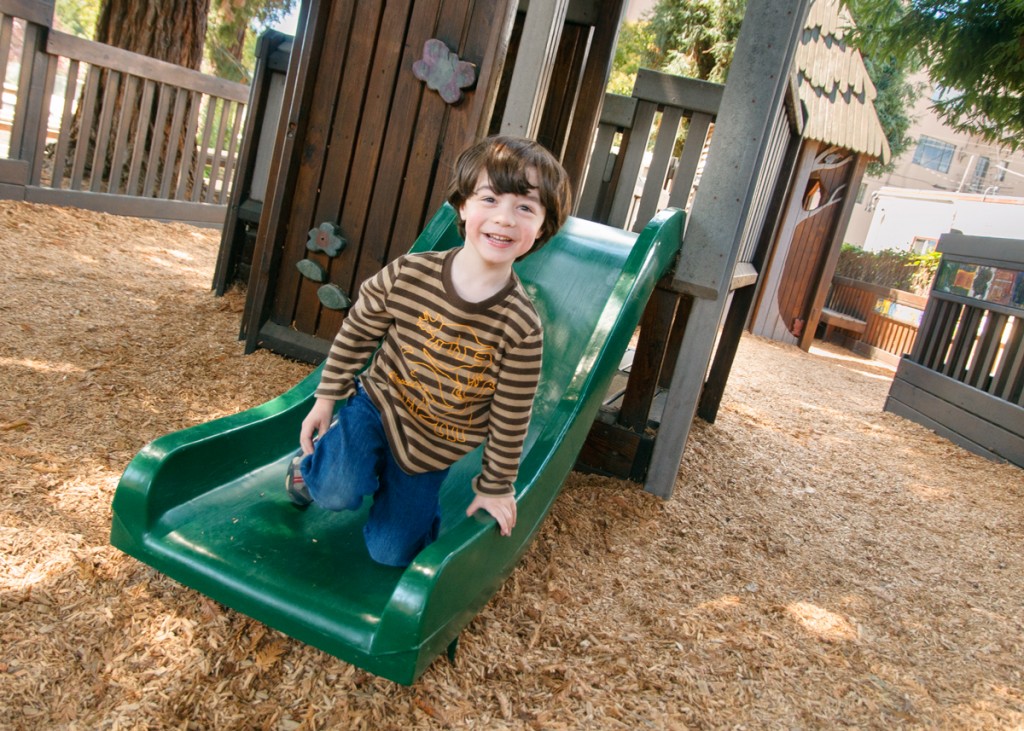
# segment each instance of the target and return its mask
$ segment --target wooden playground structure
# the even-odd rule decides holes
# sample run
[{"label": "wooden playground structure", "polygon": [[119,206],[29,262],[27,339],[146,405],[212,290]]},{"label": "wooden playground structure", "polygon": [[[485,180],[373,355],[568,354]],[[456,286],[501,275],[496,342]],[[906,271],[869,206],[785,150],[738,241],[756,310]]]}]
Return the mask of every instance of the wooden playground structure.
[{"label": "wooden playground structure", "polygon": [[[249,351],[263,347],[310,362],[321,359],[360,283],[416,240],[419,248],[458,246],[450,209],[441,205],[452,162],[465,145],[489,132],[537,137],[559,155],[572,177],[578,198],[576,215],[553,246],[523,267],[542,300],[552,300],[550,333],[583,348],[560,350],[546,361],[553,398],[544,403],[518,497],[529,524],[517,543],[501,543],[485,525],[459,519],[403,573],[385,574],[362,556],[352,521],[299,520],[272,486],[278,483],[312,384],[311,379],[266,405],[156,440],[127,467],[114,499],[113,544],[230,606],[399,682],[412,682],[437,654],[453,651],[460,631],[513,569],[573,466],[634,479],[656,496],[672,496],[694,417],[714,421],[742,333],[749,328],[781,328],[780,338],[808,348],[820,320],[827,328],[840,313],[825,298],[853,188],[873,152],[828,139],[790,72],[809,26],[820,38],[840,33],[838,3],[818,0],[750,0],[727,85],[719,86],[643,71],[628,99],[603,95],[624,0],[441,0],[407,3],[307,0],[295,39],[268,33],[260,47],[261,66],[248,95],[248,122],[242,135],[237,89],[224,89],[221,102],[202,102],[183,89],[212,94],[197,78],[181,77],[176,88],[102,64],[107,57],[65,39],[43,45],[43,33],[24,35],[32,57],[52,56],[21,71],[31,98],[51,100],[62,53],[87,66],[82,117],[100,121],[96,146],[73,144],[70,130],[57,141],[55,166],[47,179],[42,106],[16,113],[1,192],[31,200],[99,205],[105,200],[141,215],[227,213],[214,283],[217,293],[241,279],[249,283],[240,332]],[[1008,403],[991,409],[1020,424],[1021,330],[1013,286],[1008,300],[977,314],[949,291],[916,346],[916,361]],[[351,576],[335,577],[309,612],[299,601],[294,565],[275,537],[282,530],[326,543],[311,549],[309,566],[325,564],[338,546],[348,552]],[[130,146],[119,89],[153,111],[166,137],[200,137],[213,156],[161,157],[162,144]],[[965,399],[945,385],[922,398],[923,386],[937,380],[908,366],[890,401],[918,411],[951,393],[956,407]],[[0,0],[7,41],[17,13],[23,30],[48,22],[49,2]],[[997,246],[986,275],[973,263],[974,281],[1020,274]],[[1011,460],[1019,451],[1020,429],[1010,428],[990,453]],[[618,359],[638,324],[639,337],[628,368]],[[126,168],[101,176],[107,148]],[[862,83],[858,111],[870,110],[873,87]],[[71,123],[72,96],[65,95],[62,119]],[[465,489],[452,496],[450,513],[457,515]],[[61,165],[70,171],[69,190],[62,193]],[[971,441],[981,445],[995,433],[989,428]],[[981,405],[964,420],[977,421],[988,407]],[[117,188],[123,177],[143,190]],[[235,519],[215,507],[231,504]],[[309,574],[298,585],[317,585]]]},{"label": "wooden playground structure", "polygon": [[[240,330],[248,349],[266,348],[315,363],[322,356],[345,311],[324,305],[317,293],[329,283],[335,302],[349,301],[363,279],[407,248],[439,206],[452,162],[464,145],[489,132],[534,136],[559,155],[576,185],[577,216],[635,231],[666,205],[688,210],[688,231],[679,264],[654,293],[635,358],[600,414],[581,465],[644,482],[653,493],[669,496],[693,417],[714,421],[738,340],[745,329],[789,342],[800,323],[802,348],[814,337],[854,184],[875,148],[846,149],[815,129],[826,110],[808,118],[808,96],[794,79],[794,62],[815,65],[826,40],[841,33],[841,6],[832,0],[759,0],[750,4],[726,87],[643,70],[629,98],[603,93],[626,0],[440,0],[412,3],[306,0],[295,39],[271,31],[260,40],[257,76],[249,89],[139,58],[51,30],[52,0],[0,0],[4,48],[20,55],[19,83],[7,160],[0,160],[0,193],[8,197],[210,225],[223,221],[223,243],[213,286],[218,293],[237,280],[250,285]],[[449,102],[412,71],[429,43],[438,43],[472,71],[472,80]],[[197,151],[164,161],[160,138],[141,145],[123,99],[150,109],[153,129],[197,139]],[[346,242],[339,255],[306,254],[311,230]],[[851,77],[859,105],[850,112],[860,122],[874,89]],[[78,131],[89,121],[97,126],[95,145],[76,145]],[[812,211],[802,204],[812,187],[829,195]],[[96,176],[104,149],[110,153],[111,169]],[[46,127],[61,130],[56,143],[46,148]],[[842,58],[843,68],[857,68],[858,58]]]},{"label": "wooden playground structure", "polygon": [[[214,288],[221,291],[246,270],[250,291],[240,333],[250,349],[264,347],[312,362],[322,358],[344,312],[324,306],[317,295],[326,281],[350,297],[364,278],[402,251],[440,203],[454,156],[470,141],[492,131],[538,137],[561,157],[576,186],[579,216],[637,230],[663,206],[690,207],[688,228],[679,265],[659,285],[641,327],[641,341],[622,398],[604,408],[582,460],[587,467],[644,481],[648,490],[669,497],[698,401],[706,418],[712,418],[750,308],[775,221],[773,212],[788,185],[800,123],[788,73],[807,8],[804,2],[752,2],[726,87],[643,72],[632,97],[607,103],[602,93],[625,3],[620,0],[531,2],[525,12],[516,2],[418,2],[400,13],[398,6],[313,0],[305,5],[289,60],[270,166],[256,166],[262,133],[252,124],[243,145]],[[408,71],[430,39],[441,39],[456,57],[474,63],[477,81],[457,104],[449,104]],[[310,232],[325,225],[346,241],[336,256],[307,251]],[[250,108],[268,110],[275,74],[256,74]],[[324,273],[323,281],[309,280],[295,265],[312,258]],[[713,147],[740,138],[758,141],[717,157]],[[680,126],[687,130],[683,152],[675,159],[672,149]],[[646,171],[648,186],[634,195],[640,170]],[[648,139],[654,139],[653,160],[644,160]],[[715,129],[710,151],[706,143],[712,122]],[[261,180],[251,172],[266,169]]]},{"label": "wooden playground structure", "polygon": [[1004,460],[1024,468],[1024,257],[1022,240],[943,234],[938,249],[943,255],[913,351],[901,360],[884,408],[925,426],[969,450],[995,460]]},{"label": "wooden playground structure", "polygon": [[[453,658],[460,632],[513,570],[578,459],[632,334],[641,325],[637,359],[650,364],[627,377],[626,401],[648,432],[654,391],[647,383],[666,380],[665,409],[649,452],[639,452],[631,425],[612,421],[614,453],[627,451],[633,476],[641,460],[649,492],[670,496],[723,318],[735,333],[716,347],[717,387],[723,388],[757,279],[753,262],[791,138],[784,106],[793,42],[803,16],[769,2],[751,4],[754,30],[740,37],[730,82],[715,113],[718,139],[756,138],[738,157],[711,156],[691,210],[707,195],[706,219],[691,219],[683,247],[683,212],[668,208],[637,233],[572,218],[542,252],[521,262],[520,274],[546,315],[544,369],[516,488],[520,521],[515,540],[502,539],[484,522],[465,517],[466,486],[479,455],[460,460],[441,489],[442,533],[404,569],[386,571],[367,557],[358,531],[362,516],[314,513],[302,520],[275,489],[293,447],[295,417],[306,409],[316,374],[265,406],[159,439],[142,450],[126,469],[113,501],[113,545],[237,610],[383,676],[411,684],[445,648]],[[418,230],[416,249],[456,246],[452,210],[442,204],[454,157],[470,142],[489,130],[536,136],[546,114],[510,91],[502,120],[491,117],[500,88],[525,89],[548,109],[580,108],[557,116],[567,169],[581,149],[589,154],[591,134],[574,135],[571,128],[599,110],[582,104],[588,67],[608,70],[612,46],[588,45],[596,55],[574,55],[580,85],[550,85],[552,64],[533,62],[558,55],[570,33],[549,36],[543,53],[527,52],[538,13],[544,27],[562,28],[569,4],[534,2],[518,24],[515,3],[441,1],[408,5],[311,1],[301,16],[302,31],[292,51],[252,256],[242,332],[249,348],[266,347],[297,357],[321,358],[360,282],[405,250]],[[282,529],[304,546],[298,565],[316,568],[344,554],[347,569],[326,582],[295,574],[296,556],[283,548]],[[645,147],[656,103],[638,102],[630,133],[635,152],[619,149],[624,165]],[[219,290],[229,283],[238,239],[229,218],[214,286]],[[502,65],[507,29],[519,28],[517,61]],[[670,99],[669,117],[679,124],[687,108],[681,99]],[[757,37],[770,18],[787,37]],[[231,209],[240,208],[250,185],[236,184]],[[770,59],[779,69],[766,86],[760,77]],[[675,128],[656,145],[665,152],[675,140]],[[621,17],[622,5],[617,13],[593,15],[595,24]],[[242,171],[254,148],[243,143]],[[679,352],[666,358],[667,343],[675,341]],[[741,303],[726,318],[727,300]],[[439,55],[448,73],[435,73]],[[241,445],[257,451],[240,459]],[[658,210],[641,197],[637,207]],[[688,180],[676,195],[688,195]],[[481,22],[506,17],[506,24]]]}]

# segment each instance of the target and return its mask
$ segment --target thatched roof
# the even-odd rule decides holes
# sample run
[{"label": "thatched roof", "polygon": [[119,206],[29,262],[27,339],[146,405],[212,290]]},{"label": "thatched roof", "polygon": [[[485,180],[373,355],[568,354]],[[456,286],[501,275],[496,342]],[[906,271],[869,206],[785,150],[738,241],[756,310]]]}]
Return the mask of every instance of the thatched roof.
[{"label": "thatched roof", "polygon": [[795,59],[798,94],[808,113],[804,137],[836,145],[877,158],[885,162],[889,160],[890,150],[873,104],[877,91],[866,70],[861,53],[847,43],[846,36],[854,24],[848,9],[840,0],[812,0]]}]

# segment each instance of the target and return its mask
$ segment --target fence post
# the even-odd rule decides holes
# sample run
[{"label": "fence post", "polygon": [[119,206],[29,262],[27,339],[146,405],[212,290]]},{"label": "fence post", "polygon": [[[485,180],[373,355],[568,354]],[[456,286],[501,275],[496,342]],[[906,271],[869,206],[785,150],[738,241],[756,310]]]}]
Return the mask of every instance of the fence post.
[{"label": "fence post", "polygon": [[23,18],[25,22],[18,83],[18,93],[10,139],[9,158],[26,162],[30,178],[35,176],[42,150],[40,142],[45,145],[45,135],[39,135],[38,131],[45,128],[47,121],[47,110],[45,89],[48,60],[45,49],[47,32],[52,24],[54,0],[38,0],[25,6],[21,5],[12,8],[0,7],[0,12]]}]

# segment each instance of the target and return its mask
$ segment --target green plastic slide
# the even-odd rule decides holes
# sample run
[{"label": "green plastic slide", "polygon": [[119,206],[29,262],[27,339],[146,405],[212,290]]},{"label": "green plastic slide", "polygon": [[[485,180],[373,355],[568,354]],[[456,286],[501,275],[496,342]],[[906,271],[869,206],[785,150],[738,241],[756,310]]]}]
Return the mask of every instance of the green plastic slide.
[{"label": "green plastic slide", "polygon": [[[310,645],[395,682],[409,685],[446,649],[453,654],[458,634],[495,593],[530,544],[575,461],[656,282],[668,270],[680,246],[684,213],[673,210],[660,213],[639,235],[573,218],[545,248],[515,266],[545,324],[543,371],[517,484],[518,518],[512,537],[501,537],[492,518],[482,513],[467,519],[463,513],[472,497],[470,483],[480,464],[479,448],[454,466],[442,489],[442,534],[405,569],[387,568],[370,560],[360,531],[367,512],[333,513],[314,507],[302,512],[291,506],[283,488],[287,460],[296,450],[300,424],[312,404],[319,369],[278,398],[247,411],[163,436],[144,447],[125,469],[113,501],[112,544],[185,585]],[[414,252],[461,245],[452,208],[442,207],[415,242]]]}]

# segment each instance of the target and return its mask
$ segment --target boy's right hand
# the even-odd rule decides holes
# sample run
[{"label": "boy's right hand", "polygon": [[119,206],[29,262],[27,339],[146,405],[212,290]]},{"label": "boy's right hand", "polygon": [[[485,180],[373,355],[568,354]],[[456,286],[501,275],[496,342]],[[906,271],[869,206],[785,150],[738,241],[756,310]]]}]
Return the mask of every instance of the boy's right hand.
[{"label": "boy's right hand", "polygon": [[318,398],[310,411],[301,424],[300,437],[300,445],[304,455],[311,454],[314,450],[313,440],[314,436],[322,436],[329,428],[332,421],[335,401],[331,399]]}]

